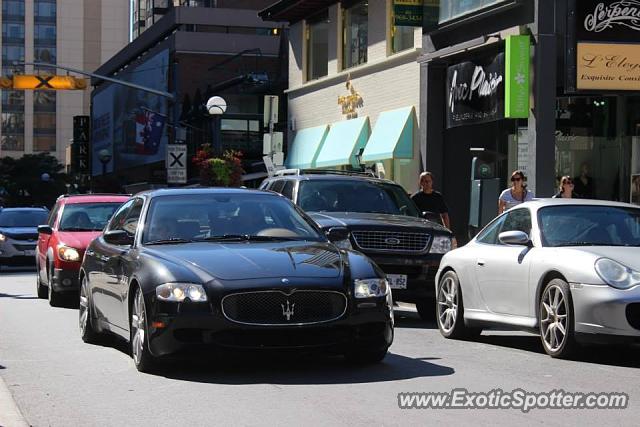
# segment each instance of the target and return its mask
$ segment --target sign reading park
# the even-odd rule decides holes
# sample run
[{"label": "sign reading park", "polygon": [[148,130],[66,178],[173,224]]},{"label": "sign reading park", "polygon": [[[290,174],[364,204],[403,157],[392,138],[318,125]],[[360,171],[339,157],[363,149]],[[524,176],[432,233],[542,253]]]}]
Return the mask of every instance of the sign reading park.
[{"label": "sign reading park", "polygon": [[578,43],[577,52],[577,89],[606,90],[631,90],[636,91],[640,90],[640,44],[625,44],[585,43]]}]

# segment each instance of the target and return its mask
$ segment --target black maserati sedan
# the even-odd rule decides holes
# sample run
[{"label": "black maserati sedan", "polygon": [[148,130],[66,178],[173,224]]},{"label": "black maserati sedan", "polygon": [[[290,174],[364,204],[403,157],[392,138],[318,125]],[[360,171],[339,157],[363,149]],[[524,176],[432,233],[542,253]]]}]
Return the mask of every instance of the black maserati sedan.
[{"label": "black maserati sedan", "polygon": [[323,233],[306,214],[285,197],[270,192],[241,189],[208,188],[204,189],[167,189],[144,192],[133,197],[115,213],[103,233],[87,247],[80,274],[81,281],[79,323],[82,340],[93,342],[103,333],[113,333],[129,341],[135,366],[141,371],[151,371],[160,357],[194,350],[283,350],[336,352],[358,362],[377,362],[384,358],[393,340],[393,317],[391,291],[384,274],[370,259],[358,252],[338,248],[331,242],[346,239],[347,229],[336,227]]}]

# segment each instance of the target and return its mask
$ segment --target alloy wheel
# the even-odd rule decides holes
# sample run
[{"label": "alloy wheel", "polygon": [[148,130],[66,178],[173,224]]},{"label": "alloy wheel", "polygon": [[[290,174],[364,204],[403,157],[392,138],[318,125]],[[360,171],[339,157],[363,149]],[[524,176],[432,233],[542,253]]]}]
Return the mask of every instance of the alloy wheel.
[{"label": "alloy wheel", "polygon": [[444,279],[438,293],[437,309],[438,321],[445,334],[451,332],[455,326],[458,313],[458,300],[457,285],[451,276]]},{"label": "alloy wheel", "polygon": [[88,322],[89,314],[89,301],[86,280],[87,279],[83,277],[81,286],[80,290],[79,313],[79,325],[81,333],[84,336],[86,332]]},{"label": "alloy wheel", "polygon": [[561,289],[556,285],[551,285],[546,289],[541,302],[541,319],[540,323],[542,340],[549,351],[555,352],[561,349],[567,337],[567,329],[568,315],[567,302]]},{"label": "alloy wheel", "polygon": [[134,301],[131,321],[132,331],[132,353],[135,365],[139,365],[143,355],[145,340],[145,311],[143,295],[138,287]]}]

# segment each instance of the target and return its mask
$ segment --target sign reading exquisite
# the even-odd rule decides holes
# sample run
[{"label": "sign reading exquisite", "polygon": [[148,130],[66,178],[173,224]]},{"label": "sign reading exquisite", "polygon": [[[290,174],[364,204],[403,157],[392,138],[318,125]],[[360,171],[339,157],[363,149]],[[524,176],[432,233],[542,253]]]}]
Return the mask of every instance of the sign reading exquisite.
[{"label": "sign reading exquisite", "polygon": [[577,54],[577,89],[612,90],[640,90],[640,45],[633,44],[578,43]]},{"label": "sign reading exquisite", "polygon": [[422,27],[423,23],[423,0],[393,0],[394,16],[394,25],[399,26],[413,26]]},{"label": "sign reading exquisite", "polygon": [[576,0],[576,36],[578,40],[601,41],[614,41],[631,42],[640,40],[640,0]]},{"label": "sign reading exquisite", "polygon": [[507,36],[505,44],[505,118],[528,118],[529,114],[529,90],[530,42],[528,35],[520,35],[518,36]]},{"label": "sign reading exquisite", "polygon": [[468,124],[488,122],[504,118],[504,84],[505,58],[504,53],[500,53],[486,63],[482,64],[471,62],[464,62],[448,67],[447,72],[447,86],[446,90],[447,102],[447,128]]}]

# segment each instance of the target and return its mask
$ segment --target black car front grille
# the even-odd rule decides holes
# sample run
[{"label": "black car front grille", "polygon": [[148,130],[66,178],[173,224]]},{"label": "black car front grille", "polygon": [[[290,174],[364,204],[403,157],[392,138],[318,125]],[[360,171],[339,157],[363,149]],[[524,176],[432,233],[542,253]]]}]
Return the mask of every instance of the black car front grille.
[{"label": "black car front grille", "polygon": [[13,245],[16,250],[21,251],[35,250],[36,246],[35,244],[15,244]]},{"label": "black car front grille", "polygon": [[23,241],[36,241],[38,238],[38,233],[21,234],[5,233],[6,235],[14,240]]},{"label": "black car front grille", "polygon": [[431,235],[427,233],[414,232],[376,231],[366,231],[352,231],[351,233],[358,248],[364,250],[411,253],[421,253],[427,250]]},{"label": "black car front grille", "polygon": [[332,291],[320,291],[304,290],[294,292],[288,295],[280,291],[262,291],[231,294],[222,299],[222,312],[227,319],[238,323],[256,325],[293,325],[323,323],[338,319],[346,312],[347,300],[344,294]]}]

